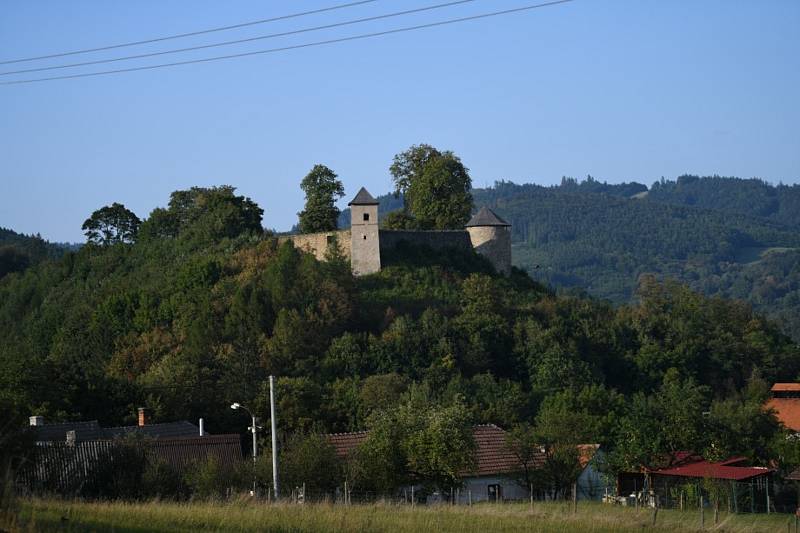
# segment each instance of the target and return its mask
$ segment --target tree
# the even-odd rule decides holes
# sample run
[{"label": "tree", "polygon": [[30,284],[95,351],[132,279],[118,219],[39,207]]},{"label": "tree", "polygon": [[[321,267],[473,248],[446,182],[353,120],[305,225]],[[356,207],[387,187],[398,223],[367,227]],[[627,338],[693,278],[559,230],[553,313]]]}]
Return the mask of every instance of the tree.
[{"label": "tree", "polygon": [[174,191],[170,196],[168,209],[156,208],[142,225],[142,236],[147,240],[180,237],[183,241],[198,245],[215,242],[225,238],[234,238],[247,233],[258,235],[264,231],[261,225],[263,209],[249,198],[235,194],[235,187],[227,185],[211,187],[193,187],[187,190]]},{"label": "tree", "polygon": [[300,233],[311,233],[336,230],[340,210],[335,206],[335,201],[344,195],[344,188],[342,183],[331,169],[318,163],[302,180],[301,187],[305,194],[306,200],[304,210],[298,213]]},{"label": "tree", "polygon": [[438,489],[446,493],[452,488],[460,485],[461,474],[473,468],[475,446],[468,409],[459,400],[448,406],[432,404],[427,391],[416,386],[407,392],[403,403],[394,408],[374,411],[368,419],[369,435],[358,449],[351,465],[351,478],[362,488],[388,494],[408,483],[421,483],[429,489]]},{"label": "tree", "polygon": [[[461,229],[469,219],[473,204],[471,191],[471,180],[468,171],[459,158],[450,151],[441,152],[430,145],[422,144],[412,146],[406,151],[396,155],[390,169],[395,185],[395,193],[404,195],[405,209],[414,220],[414,225],[421,229]],[[408,219],[398,216],[395,223],[410,226]]]},{"label": "tree", "polygon": [[106,206],[93,212],[91,216],[83,223],[82,228],[87,238],[88,243],[106,246],[118,243],[131,243],[135,241],[141,221],[136,215],[122,204],[114,202],[111,206]]},{"label": "tree", "polygon": [[306,494],[315,495],[333,492],[340,481],[341,464],[336,456],[334,448],[325,436],[317,433],[295,433],[290,436],[280,452],[280,463],[279,470],[282,482],[288,491],[293,488],[305,485]]},{"label": "tree", "polygon": [[536,471],[539,466],[539,459],[541,456],[541,445],[537,443],[537,437],[535,428],[529,424],[524,423],[516,426],[506,435],[506,445],[516,458],[518,462],[521,466],[520,470],[512,474],[517,483],[528,489],[538,480],[538,475]]},{"label": "tree", "polygon": [[670,369],[665,375],[660,389],[650,397],[637,392],[631,400],[616,429],[615,440],[616,445],[609,457],[609,462],[614,470],[637,470],[642,467],[657,468],[671,465],[678,453],[684,451],[701,453],[709,444],[709,427],[702,413],[708,408],[708,388],[696,385],[692,378],[682,379],[676,369]]}]

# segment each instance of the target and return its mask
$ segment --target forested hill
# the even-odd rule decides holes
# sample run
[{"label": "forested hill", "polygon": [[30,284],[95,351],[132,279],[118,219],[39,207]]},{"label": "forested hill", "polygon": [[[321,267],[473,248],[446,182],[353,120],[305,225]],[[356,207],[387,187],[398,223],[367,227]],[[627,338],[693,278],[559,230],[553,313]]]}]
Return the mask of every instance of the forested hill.
[{"label": "forested hill", "polygon": [[38,235],[25,235],[6,228],[0,227],[0,279],[8,273],[21,271],[30,266],[46,259],[60,257],[66,250],[75,247],[72,245],[47,242]]},{"label": "forested hill", "polygon": [[[615,307],[594,298],[557,294],[516,269],[509,277],[495,274],[490,265],[476,254],[407,249],[403,258],[378,273],[354,279],[348,263],[332,253],[325,263],[269,236],[261,228],[261,208],[229,187],[174,192],[167,207],[154,210],[132,238],[92,242],[53,261],[46,261],[0,279],[0,410],[5,420],[39,414],[50,420],[97,420],[108,426],[132,420],[137,406],[150,407],[155,421],[204,418],[213,434],[241,430],[247,422],[228,406],[238,401],[266,420],[269,410],[267,375],[277,375],[280,436],[302,431],[351,431],[384,426],[406,414],[430,417],[435,427],[458,423],[460,431],[474,423],[495,423],[507,428],[535,422],[538,441],[561,445],[588,442],[608,443],[620,468],[631,468],[676,449],[709,450],[718,455],[745,454],[764,465],[780,455],[784,469],[800,463],[779,448],[787,441],[763,405],[769,382],[794,380],[800,371],[800,347],[770,323],[739,302],[707,298],[677,284],[642,277],[636,304]],[[565,226],[565,198],[527,187],[539,208],[531,211],[554,228]],[[545,243],[543,230],[525,225],[530,198],[494,198],[523,233]],[[721,227],[714,236],[751,232],[744,240],[793,237],[766,224],[749,226],[743,220],[737,231]],[[575,210],[587,209],[597,195],[575,195]],[[379,490],[370,484],[384,477],[369,475],[358,490]],[[692,221],[692,210],[668,208]],[[551,229],[551,242],[571,242]],[[611,197],[613,206],[627,206],[629,201]],[[383,453],[374,466],[381,469],[387,459]],[[581,224],[571,223],[578,243]],[[706,244],[709,255],[726,253]],[[618,207],[611,214],[620,216],[628,210]]]},{"label": "forested hill", "polygon": [[[641,273],[651,273],[676,278],[705,293],[747,300],[761,311],[778,320],[787,331],[800,339],[800,229],[766,218],[726,210],[660,203],[653,191],[630,199],[606,193],[583,193],[576,187],[546,187],[499,182],[494,188],[474,190],[476,205],[489,205],[512,223],[515,264],[529,271],[538,280],[558,286],[585,289],[591,294],[617,302],[629,302]],[[753,186],[753,180],[741,181],[744,191]],[[654,189],[681,188],[668,182]],[[697,204],[710,205],[712,201],[707,198]]]},{"label": "forested hill", "polygon": [[683,175],[672,181],[663,180],[653,184],[647,195],[648,200],[664,203],[714,209],[732,213],[738,213],[770,219],[800,229],[800,185],[787,186],[783,185],[774,186],[759,179],[743,179],[716,176],[706,177]]},{"label": "forested hill", "polygon": [[[800,206],[792,207],[800,196],[800,186],[772,186],[762,181],[712,177],[698,178],[683,176],[677,180],[657,182],[650,190],[638,183],[606,184],[590,178],[582,181],[566,178],[556,187],[498,182],[493,187],[473,190],[476,206],[488,205],[512,223],[513,259],[516,265],[528,271],[535,279],[556,287],[581,290],[616,303],[630,302],[640,277],[644,272],[673,277],[708,295],[716,295],[748,301],[757,309],[778,321],[785,330],[800,340],[800,226],[791,222],[800,220]],[[381,217],[403,206],[402,199],[390,194],[379,197]],[[340,216],[340,227],[349,226],[349,210]]]}]

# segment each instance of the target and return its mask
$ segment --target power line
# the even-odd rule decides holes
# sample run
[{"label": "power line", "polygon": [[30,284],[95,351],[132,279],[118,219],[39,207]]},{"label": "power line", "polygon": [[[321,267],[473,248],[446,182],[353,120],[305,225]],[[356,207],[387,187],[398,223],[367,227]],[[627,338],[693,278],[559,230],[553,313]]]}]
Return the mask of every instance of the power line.
[{"label": "power line", "polygon": [[24,84],[58,80],[100,76],[129,72],[149,70],[185,65],[204,63],[222,60],[274,53],[346,42],[406,32],[498,16],[522,12],[544,7],[567,3],[574,0],[554,0],[548,2],[499,11],[429,23],[339,38],[255,51],[184,61],[121,69],[33,79],[0,82],[0,85],[9,85]]},{"label": "power line", "polygon": [[213,28],[143,40],[99,47],[26,58],[10,60],[0,61],[0,65],[40,60],[94,52],[152,43],[217,32],[273,22],[352,7],[379,1],[380,0],[361,0],[313,10],[264,19],[240,23],[232,25]]},{"label": "power line", "polygon": [[457,0],[449,2],[402,11],[335,23],[289,31],[229,41],[149,53],[100,60],[11,71],[0,72],[0,76],[78,67],[151,57],[230,45],[293,35],[384,19],[433,10],[478,1],[476,0]]}]

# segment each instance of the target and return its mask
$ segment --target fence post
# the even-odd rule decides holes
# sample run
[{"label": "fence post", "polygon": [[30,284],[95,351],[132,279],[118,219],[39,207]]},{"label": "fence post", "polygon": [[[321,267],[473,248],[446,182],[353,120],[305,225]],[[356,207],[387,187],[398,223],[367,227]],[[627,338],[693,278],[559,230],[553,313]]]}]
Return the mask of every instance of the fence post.
[{"label": "fence post", "polygon": [[533,486],[531,483],[529,487],[530,491],[530,511],[533,511]]},{"label": "fence post", "polygon": [[703,497],[701,492],[699,499],[700,515],[701,530],[702,528],[703,530],[705,521],[704,516],[704,512]]},{"label": "fence post", "polygon": [[656,502],[653,509],[652,524],[653,527],[655,527],[657,520],[658,509],[657,500]]},{"label": "fence post", "polygon": [[472,504],[471,491],[470,489],[468,492],[468,505],[471,507]]},{"label": "fence post", "polygon": [[347,505],[348,495],[347,485],[347,481],[345,479],[344,484],[344,504]]},{"label": "fence post", "polygon": [[766,513],[770,515],[770,504],[769,485],[769,477],[765,478],[766,486],[765,484],[766,500]]},{"label": "fence post", "polygon": [[714,519],[715,526],[719,521],[719,501],[718,496],[715,502]]},{"label": "fence post", "polygon": [[577,483],[573,483],[572,491],[573,509],[573,513],[574,515],[577,511]]},{"label": "fence post", "polygon": [[411,491],[411,501],[412,509],[415,505],[415,500],[414,487],[412,484]]}]

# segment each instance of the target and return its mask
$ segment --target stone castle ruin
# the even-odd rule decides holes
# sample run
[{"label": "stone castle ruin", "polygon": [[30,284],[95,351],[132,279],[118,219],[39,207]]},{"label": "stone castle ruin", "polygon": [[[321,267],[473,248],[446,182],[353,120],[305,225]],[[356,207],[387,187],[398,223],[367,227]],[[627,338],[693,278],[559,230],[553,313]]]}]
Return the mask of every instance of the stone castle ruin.
[{"label": "stone castle ruin", "polygon": [[381,258],[394,249],[402,242],[418,246],[423,246],[438,250],[449,249],[473,250],[488,259],[499,273],[507,275],[511,272],[511,226],[487,207],[483,207],[472,217],[463,230],[394,230],[380,229],[378,221],[378,202],[363,186],[349,204],[351,211],[351,229],[280,237],[279,241],[291,240],[296,247],[312,254],[319,260],[323,260],[330,244],[337,243],[343,256],[350,260],[353,275],[365,275],[381,271]]}]

